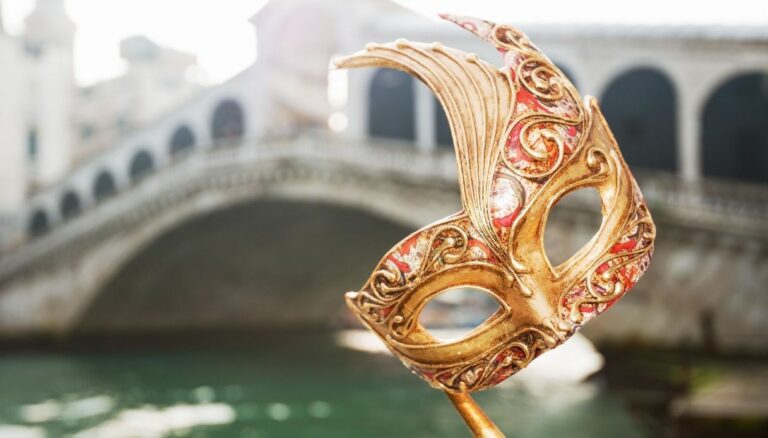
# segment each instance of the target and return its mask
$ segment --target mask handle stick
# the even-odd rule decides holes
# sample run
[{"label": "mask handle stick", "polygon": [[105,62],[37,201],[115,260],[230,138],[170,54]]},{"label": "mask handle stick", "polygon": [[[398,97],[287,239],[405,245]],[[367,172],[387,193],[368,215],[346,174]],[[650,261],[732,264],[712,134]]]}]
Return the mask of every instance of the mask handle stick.
[{"label": "mask handle stick", "polygon": [[445,392],[476,438],[505,438],[505,436],[471,397],[468,393],[456,393],[445,391]]}]

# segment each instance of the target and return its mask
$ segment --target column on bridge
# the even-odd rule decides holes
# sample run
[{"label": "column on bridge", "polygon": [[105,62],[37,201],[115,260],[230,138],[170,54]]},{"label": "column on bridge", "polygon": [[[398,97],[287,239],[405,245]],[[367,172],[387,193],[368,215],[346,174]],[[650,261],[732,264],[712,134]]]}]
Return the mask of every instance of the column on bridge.
[{"label": "column on bridge", "polygon": [[701,177],[701,156],[700,131],[701,115],[702,107],[701,103],[702,99],[699,92],[683,85],[679,87],[678,112],[679,121],[677,127],[678,162],[680,163],[679,174],[686,181],[698,181]]},{"label": "column on bridge", "polygon": [[435,107],[438,103],[434,97],[432,91],[425,85],[419,81],[415,80],[416,84],[415,101],[415,111],[416,143],[418,150],[425,152],[433,151],[436,147],[437,142],[436,109]]}]

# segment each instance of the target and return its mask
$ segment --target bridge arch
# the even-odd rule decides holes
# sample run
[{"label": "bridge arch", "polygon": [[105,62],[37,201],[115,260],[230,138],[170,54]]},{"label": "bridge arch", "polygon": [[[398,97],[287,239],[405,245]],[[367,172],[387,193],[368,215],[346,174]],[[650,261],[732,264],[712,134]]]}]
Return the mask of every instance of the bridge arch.
[{"label": "bridge arch", "polygon": [[652,67],[635,67],[616,76],[607,86],[602,96],[601,107],[619,144],[625,158],[631,167],[663,170],[673,172],[678,169],[677,148],[677,97],[674,84],[664,72]]},{"label": "bridge arch", "polygon": [[242,105],[236,99],[228,98],[219,102],[216,106],[211,117],[211,131],[212,139],[215,144],[223,144],[235,142],[241,140],[245,133],[245,118]]},{"label": "bridge arch", "polygon": [[177,127],[173,132],[169,141],[168,152],[171,157],[177,157],[188,154],[196,145],[196,139],[194,133],[188,125],[184,124]]},{"label": "bridge arch", "polygon": [[93,198],[97,203],[102,202],[116,194],[117,190],[115,180],[109,170],[102,170],[97,175],[93,183],[92,192]]},{"label": "bridge arch", "polygon": [[705,104],[701,120],[702,160],[704,175],[743,180],[761,183],[768,183],[768,133],[765,126],[768,121],[768,71],[743,73],[729,77],[714,90]]},{"label": "bridge arch", "polygon": [[[316,325],[325,323],[343,307],[343,292],[360,286],[382,254],[394,243],[408,234],[409,229],[356,208],[322,203],[267,198],[246,200],[187,218],[164,230],[131,254],[95,292],[93,299],[80,316],[76,330],[80,332],[114,332],[144,330],[177,330],[181,327],[200,329],[234,329],[248,327],[272,327],[282,324]],[[356,248],[355,251],[334,251],[334,248]],[[182,307],[185,312],[168,312]]]},{"label": "bridge arch", "polygon": [[50,220],[48,215],[46,211],[42,209],[36,209],[31,215],[27,226],[27,230],[29,235],[34,238],[39,237],[47,233],[50,229]]},{"label": "bridge arch", "polygon": [[131,182],[135,183],[141,180],[150,174],[155,170],[155,163],[151,154],[145,148],[136,152],[131,159],[129,169],[129,174]]},{"label": "bridge arch", "polygon": [[[417,225],[430,222],[459,210],[460,204],[454,173],[455,163],[447,154],[425,155],[397,148],[370,147],[369,159],[386,172],[363,172],[347,156],[332,152],[322,143],[312,147],[314,152],[308,156],[306,142],[280,148],[280,154],[265,156],[247,148],[213,151],[205,156],[212,160],[197,163],[195,180],[186,179],[190,169],[184,165],[164,167],[162,177],[147,180],[140,191],[127,190],[117,202],[104,209],[94,209],[89,216],[42,238],[7,258],[0,265],[0,279],[6,281],[5,301],[21,299],[39,310],[8,317],[25,325],[67,334],[72,331],[100,294],[129,262],[157,239],[188,222],[241,205],[259,205],[259,212],[268,201],[318,205],[320,209],[345,210],[363,217],[401,227],[376,254],[375,260],[365,263],[365,273],[345,283],[345,288],[354,287],[367,276],[380,255]],[[323,234],[324,221],[310,211],[292,216],[301,218],[303,227],[315,234]],[[50,199],[37,205],[45,220],[44,226],[35,226],[35,233],[43,234],[47,231],[49,218],[59,221],[58,210],[50,207]],[[334,258],[333,245],[325,242],[323,255],[316,258],[324,263]],[[262,229],[240,232],[238,239],[260,233]],[[320,167],[312,156],[325,156],[329,159]],[[53,316],[43,310],[55,306],[61,310]],[[333,303],[338,305],[341,291],[333,291]],[[349,232],[351,237],[369,234]],[[31,229],[32,209],[28,224]],[[401,166],[406,161],[412,166]]]},{"label": "bridge arch", "polygon": [[64,193],[65,194],[61,197],[59,207],[61,218],[66,221],[71,219],[80,214],[82,209],[80,198],[77,193],[73,190],[69,190]]},{"label": "bridge arch", "polygon": [[372,137],[386,138],[410,141],[414,141],[416,137],[415,116],[415,93],[414,80],[408,74],[398,70],[381,68],[375,71],[369,85],[368,96],[368,134]]}]

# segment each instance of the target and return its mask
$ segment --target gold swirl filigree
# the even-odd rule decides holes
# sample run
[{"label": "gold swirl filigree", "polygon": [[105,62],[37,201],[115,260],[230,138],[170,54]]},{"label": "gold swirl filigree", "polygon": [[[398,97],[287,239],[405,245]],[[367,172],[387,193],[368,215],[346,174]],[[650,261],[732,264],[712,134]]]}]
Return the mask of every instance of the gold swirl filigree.
[{"label": "gold swirl filigree", "polygon": [[591,173],[591,177],[593,181],[598,181],[603,180],[609,176],[614,169],[615,163],[611,162],[605,152],[601,148],[593,147],[587,151],[586,160],[586,164]]},{"label": "gold swirl filigree", "polygon": [[372,290],[377,293],[378,297],[385,301],[390,301],[396,299],[407,287],[406,280],[403,274],[395,268],[387,264],[384,264],[381,269],[377,270],[373,275],[371,280],[372,286]]},{"label": "gold swirl filigree", "polygon": [[427,373],[435,376],[431,383],[441,389],[452,391],[463,392],[482,390],[494,385],[528,365],[537,355],[558,345],[560,342],[556,336],[547,330],[534,327],[528,327],[516,335],[502,347],[493,350],[477,360],[461,366],[447,368],[429,369],[414,367],[414,371],[420,374]]},{"label": "gold swirl filigree", "polygon": [[555,162],[547,166],[543,171],[535,172],[526,171],[510,161],[506,153],[500,154],[504,165],[517,175],[527,179],[540,179],[552,175],[563,163],[565,156],[565,142],[562,134],[554,126],[575,126],[582,125],[585,120],[584,114],[576,94],[568,82],[552,63],[542,56],[536,54],[522,60],[516,67],[516,77],[521,86],[539,100],[551,104],[561,101],[572,102],[577,112],[574,117],[567,117],[540,111],[524,114],[510,124],[509,134],[513,132],[515,126],[523,124],[519,131],[518,138],[520,148],[532,162],[537,163],[549,161],[552,157],[548,150],[549,145],[554,146]]},{"label": "gold swirl filigree", "polygon": [[453,264],[459,262],[467,252],[468,248],[468,240],[466,231],[459,227],[454,225],[450,225],[438,230],[429,241],[428,247],[430,251],[429,255],[423,259],[419,272],[423,274],[427,274],[447,264]]},{"label": "gold swirl filigree", "polygon": [[[511,161],[506,153],[501,154],[502,161],[506,168],[516,175],[526,179],[540,179],[551,175],[562,165],[565,155],[565,145],[563,137],[553,126],[557,124],[574,125],[581,123],[581,120],[574,120],[556,116],[533,116],[523,126],[518,133],[518,141],[521,149],[533,162],[544,162],[551,159],[551,154],[547,152],[549,145],[553,145],[555,150],[555,162],[540,172],[527,172]],[[538,148],[537,144],[542,144]],[[531,138],[535,135],[535,139]]]},{"label": "gold swirl filigree", "polygon": [[528,37],[524,34],[516,29],[510,26],[502,24],[496,24],[491,33],[494,43],[499,47],[508,50],[517,50],[529,52],[539,52],[538,48],[532,44]]},{"label": "gold swirl filigree", "polygon": [[565,98],[565,89],[563,79],[560,73],[553,68],[552,64],[539,57],[531,57],[522,61],[518,66],[516,70],[520,83],[530,92],[539,99],[546,101],[555,101]]},{"label": "gold swirl filigree", "polygon": [[[620,269],[624,268],[641,261],[652,253],[656,232],[645,203],[637,203],[636,212],[633,219],[627,226],[628,233],[621,238],[627,237],[633,239],[637,242],[635,249],[619,253],[610,253],[598,261],[586,276],[585,287],[586,296],[575,300],[570,307],[570,320],[575,323],[582,323],[584,316],[580,309],[583,304],[596,305],[607,303],[622,295],[626,290],[626,285],[617,275]],[[601,272],[597,272],[602,266],[609,266]],[[616,244],[622,239],[617,239]]]}]

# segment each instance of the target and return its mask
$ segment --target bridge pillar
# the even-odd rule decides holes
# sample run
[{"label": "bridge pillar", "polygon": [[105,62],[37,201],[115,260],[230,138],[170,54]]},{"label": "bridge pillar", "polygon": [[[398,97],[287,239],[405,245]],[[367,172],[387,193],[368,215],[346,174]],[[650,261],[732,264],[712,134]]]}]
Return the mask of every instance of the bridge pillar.
[{"label": "bridge pillar", "polygon": [[679,117],[677,139],[678,150],[677,151],[679,166],[678,172],[683,179],[687,181],[695,181],[699,180],[701,175],[700,146],[700,122],[701,112],[700,97],[693,94],[693,90],[686,89],[686,87],[679,87],[678,112]]},{"label": "bridge pillar", "polygon": [[416,91],[415,96],[415,111],[416,143],[418,150],[425,152],[433,151],[436,146],[436,100],[430,89],[419,81],[416,81],[415,87]]},{"label": "bridge pillar", "polygon": [[667,59],[668,70],[673,81],[677,96],[677,114],[678,118],[677,131],[677,156],[679,165],[678,172],[681,178],[686,181],[699,181],[702,175],[701,150],[701,140],[700,136],[703,107],[712,89],[722,75],[732,67],[724,66],[710,67],[711,63],[697,59],[696,60],[676,59]]}]

